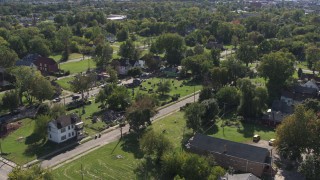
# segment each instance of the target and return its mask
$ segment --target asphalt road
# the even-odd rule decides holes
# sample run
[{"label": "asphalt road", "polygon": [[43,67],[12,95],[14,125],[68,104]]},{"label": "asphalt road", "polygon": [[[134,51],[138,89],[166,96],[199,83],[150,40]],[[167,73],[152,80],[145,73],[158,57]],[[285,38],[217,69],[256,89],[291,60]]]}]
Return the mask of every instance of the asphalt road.
[{"label": "asphalt road", "polygon": [[0,180],[6,180],[9,173],[11,172],[12,168],[12,167],[0,161]]},{"label": "asphalt road", "polygon": [[[87,142],[77,146],[74,148],[68,151],[59,154],[49,159],[43,160],[41,164],[42,167],[55,167],[56,168],[65,163],[69,162],[82,156],[100,147],[110,143],[119,139],[121,134],[120,129],[116,129],[104,134],[102,134],[101,138],[91,140]],[[161,117],[165,116],[178,110],[187,103],[193,102],[193,101],[198,99],[198,94],[196,94],[195,97],[193,96],[171,105],[160,110],[159,111],[152,119],[153,120],[159,119]],[[122,131],[124,133],[128,133],[129,129],[128,125],[124,127],[123,126]]]}]

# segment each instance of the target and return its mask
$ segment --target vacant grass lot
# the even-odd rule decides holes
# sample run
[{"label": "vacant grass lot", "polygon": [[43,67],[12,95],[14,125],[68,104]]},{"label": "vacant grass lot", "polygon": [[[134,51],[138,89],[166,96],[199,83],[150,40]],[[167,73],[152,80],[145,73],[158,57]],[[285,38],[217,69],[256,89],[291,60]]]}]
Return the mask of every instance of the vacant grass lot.
[{"label": "vacant grass lot", "polygon": [[91,59],[85,59],[87,60],[83,60],[75,62],[69,62],[62,64],[60,64],[60,69],[64,70],[65,71],[70,71],[70,74],[74,74],[83,72],[87,71],[88,67],[93,68],[97,67],[96,66],[95,62]]},{"label": "vacant grass lot", "polygon": [[[74,161],[64,165],[53,171],[56,179],[81,179],[81,163],[83,168],[84,179],[137,179],[134,170],[136,168],[139,161],[143,156],[139,150],[137,140],[131,135],[127,135],[123,140],[111,143]],[[182,145],[188,140],[191,135],[191,130],[185,127],[186,123],[183,112],[177,112],[155,122],[150,128],[152,128],[157,132],[161,132],[170,139],[174,146],[176,151],[182,150]],[[208,131],[208,134],[215,137],[226,139],[238,142],[247,142],[251,141],[252,135],[258,133],[262,139],[267,139],[274,137],[274,131],[269,128],[248,124],[241,125],[240,129],[233,127],[226,127],[224,128],[220,127],[222,121],[218,121],[216,126],[213,126],[212,130]],[[122,155],[120,159],[116,158],[116,155]]]},{"label": "vacant grass lot", "polygon": [[[69,57],[69,60],[75,59],[82,58],[82,55],[78,53],[71,53]],[[60,60],[62,56],[60,54],[54,55],[48,56],[53,59],[57,62],[60,61]]]},{"label": "vacant grass lot", "polygon": [[171,90],[169,94],[164,96],[160,95],[159,98],[160,101],[168,101],[172,99],[169,97],[175,94],[180,94],[180,97],[186,96],[194,92],[202,89],[202,86],[194,82],[193,82],[186,80],[179,80],[167,78],[152,78],[148,79],[144,82],[142,84],[143,89],[145,86],[146,90],[139,89],[141,88],[140,87],[136,87],[134,90],[135,94],[142,93],[148,93],[148,90],[151,89],[153,90],[153,93],[149,93],[152,94],[157,95],[156,91],[157,89],[157,84],[161,82],[162,81],[170,81],[171,86]]},{"label": "vacant grass lot", "polygon": [[70,91],[72,91],[71,87],[69,82],[73,80],[75,78],[73,77],[65,77],[67,78],[60,79],[56,81],[63,89]]}]

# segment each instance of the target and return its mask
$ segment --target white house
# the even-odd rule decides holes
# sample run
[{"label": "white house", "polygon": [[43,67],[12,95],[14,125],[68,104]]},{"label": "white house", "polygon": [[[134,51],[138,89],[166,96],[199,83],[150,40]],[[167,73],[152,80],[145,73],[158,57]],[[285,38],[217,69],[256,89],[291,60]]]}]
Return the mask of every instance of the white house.
[{"label": "white house", "polygon": [[119,59],[121,60],[117,60],[119,61],[119,66],[118,64],[117,70],[120,75],[127,75],[128,71],[133,68],[135,67],[143,69],[145,68],[145,61],[143,60],[131,60]]},{"label": "white house", "polygon": [[61,143],[70,139],[74,138],[78,140],[82,139],[84,135],[83,132],[84,123],[81,120],[76,114],[68,114],[70,115],[65,115],[61,116],[56,119],[49,122],[48,125],[48,139],[52,141],[57,143]]}]

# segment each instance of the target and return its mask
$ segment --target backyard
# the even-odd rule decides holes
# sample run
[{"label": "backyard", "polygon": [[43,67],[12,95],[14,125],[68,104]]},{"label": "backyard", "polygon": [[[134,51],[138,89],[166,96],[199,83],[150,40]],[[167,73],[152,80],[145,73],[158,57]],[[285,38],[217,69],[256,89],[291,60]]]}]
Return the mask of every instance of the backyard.
[{"label": "backyard", "polygon": [[60,69],[66,71],[70,71],[70,74],[74,74],[83,72],[87,71],[88,67],[93,68],[97,67],[96,66],[95,62],[91,59],[87,59],[83,60],[74,62],[69,62],[61,64],[60,65]]},{"label": "backyard", "polygon": [[[81,58],[83,57],[82,54],[76,53],[71,53],[69,57],[69,61],[70,60]],[[55,60],[57,62],[59,62],[62,56],[60,55],[62,54],[55,54],[57,55],[52,55],[48,57],[51,58]]]},{"label": "backyard", "polygon": [[[137,178],[134,171],[139,161],[143,156],[139,150],[138,142],[134,136],[129,134],[120,141],[117,141],[104,146],[80,158],[59,167],[53,171],[56,179],[81,179],[81,167],[82,165],[84,179],[135,179]],[[176,151],[182,150],[182,143],[184,144],[191,136],[191,129],[186,128],[186,123],[183,112],[176,112],[157,121],[148,128],[153,128],[156,132],[160,132],[170,139],[174,146]],[[238,142],[251,142],[253,134],[259,134],[262,139],[268,140],[274,136],[274,132],[271,128],[250,124],[242,124],[239,131],[237,127],[221,127],[222,120],[217,122],[217,125],[213,126],[212,130],[208,131],[208,135]]]}]

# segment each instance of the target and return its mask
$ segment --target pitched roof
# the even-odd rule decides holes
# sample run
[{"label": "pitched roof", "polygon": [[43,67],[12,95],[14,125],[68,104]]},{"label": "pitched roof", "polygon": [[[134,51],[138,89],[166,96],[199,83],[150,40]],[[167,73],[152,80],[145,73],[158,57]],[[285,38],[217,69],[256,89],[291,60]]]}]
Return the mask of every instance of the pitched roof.
[{"label": "pitched roof", "polygon": [[259,178],[254,175],[250,173],[238,174],[229,174],[227,173],[226,175],[220,178],[220,180],[260,180],[260,178]]},{"label": "pitched roof", "polygon": [[280,112],[289,114],[293,113],[293,107],[288,105],[287,104],[286,102],[278,100],[274,100],[272,104],[272,111],[280,111]]},{"label": "pitched roof", "polygon": [[81,121],[81,120],[77,115],[73,113],[74,114],[65,115],[61,116],[56,119],[51,121],[55,126],[59,129],[66,127],[72,124],[74,124]]},{"label": "pitched roof", "polygon": [[189,140],[189,144],[186,145],[203,151],[212,152],[214,152],[240,158],[255,162],[265,163],[266,159],[266,158],[269,154],[269,150],[268,149],[241,143],[234,142],[209,136],[200,134],[197,134]]},{"label": "pitched roof", "polygon": [[22,59],[17,61],[16,64],[18,66],[29,66],[35,62],[38,57],[42,57],[38,54],[29,54],[23,58]]},{"label": "pitched roof", "polygon": [[304,86],[296,85],[298,86],[294,86],[294,92],[298,93],[307,94],[316,95],[317,93],[317,89],[306,87],[302,87]]},{"label": "pitched roof", "polygon": [[42,57],[38,57],[35,62],[37,63],[41,63],[39,62],[44,63],[50,65],[58,64],[56,63],[57,62],[52,59],[53,58]]}]

